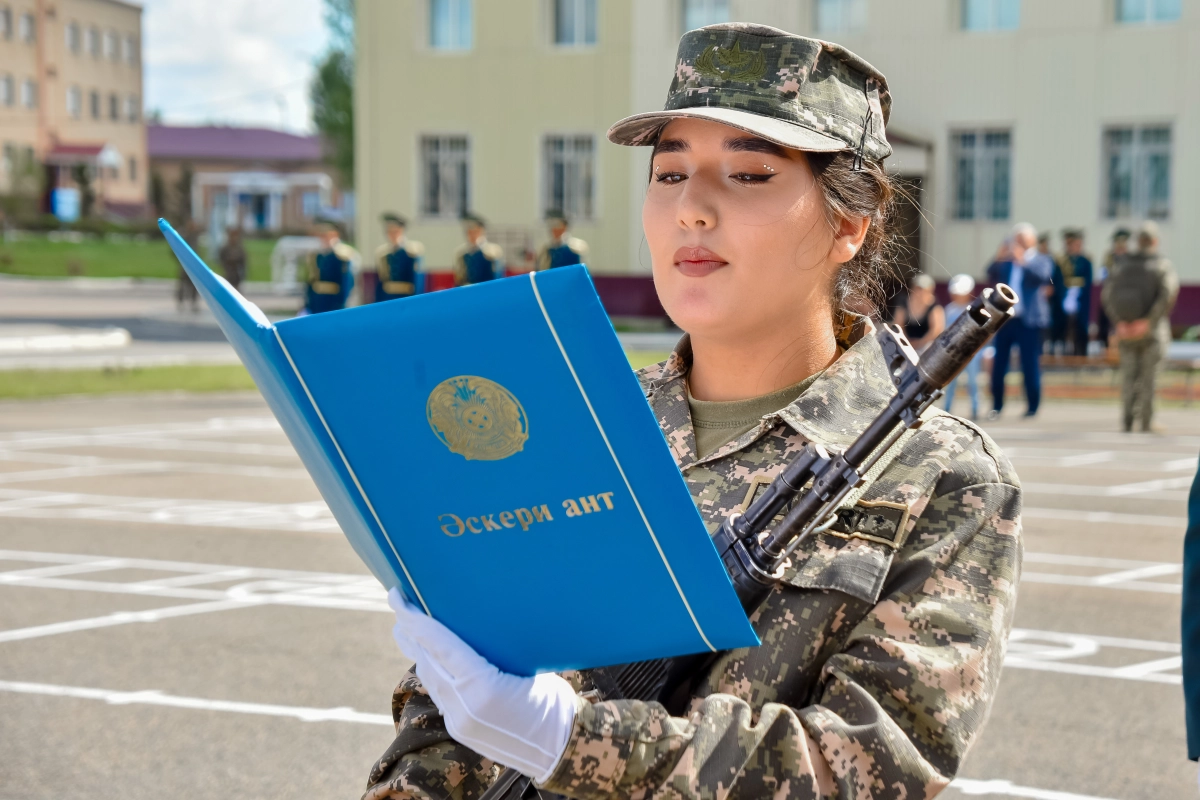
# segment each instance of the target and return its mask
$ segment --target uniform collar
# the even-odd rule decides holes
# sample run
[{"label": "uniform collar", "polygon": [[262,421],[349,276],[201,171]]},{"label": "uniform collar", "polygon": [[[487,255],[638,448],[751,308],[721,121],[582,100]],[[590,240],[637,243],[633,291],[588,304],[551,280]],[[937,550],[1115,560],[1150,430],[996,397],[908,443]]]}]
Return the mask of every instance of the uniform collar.
[{"label": "uniform collar", "polygon": [[712,462],[749,446],[778,425],[784,424],[808,440],[820,443],[836,450],[842,450],[852,443],[878,414],[893,394],[894,390],[872,322],[866,317],[848,315],[847,322],[838,332],[838,342],[846,351],[798,399],[779,411],[765,416],[757,427],[702,458],[698,458],[685,381],[692,359],[691,339],[685,334],[647,388],[647,396],[681,470]]}]

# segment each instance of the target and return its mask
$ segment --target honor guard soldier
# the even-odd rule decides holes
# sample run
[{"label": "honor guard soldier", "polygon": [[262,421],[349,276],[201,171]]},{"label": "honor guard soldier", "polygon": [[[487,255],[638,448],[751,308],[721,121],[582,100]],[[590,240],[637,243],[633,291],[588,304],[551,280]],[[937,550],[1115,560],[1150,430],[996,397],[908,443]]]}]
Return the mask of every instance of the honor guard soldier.
[{"label": "honor guard soldier", "polygon": [[1068,329],[1071,339],[1070,352],[1076,356],[1088,356],[1088,345],[1090,333],[1091,299],[1094,280],[1092,260],[1084,253],[1084,231],[1077,228],[1066,228],[1063,232],[1065,250],[1060,262],[1066,283],[1066,291],[1063,301],[1063,309],[1069,321]]},{"label": "honor guard soldier", "polygon": [[354,275],[361,261],[358,251],[341,241],[337,224],[331,220],[321,219],[315,223],[316,235],[321,241],[321,249],[309,255],[306,300],[306,311],[313,314],[339,310],[345,307],[354,283]]},{"label": "honor guard soldier", "polygon": [[406,235],[407,220],[393,212],[382,215],[387,242],[377,250],[377,266],[379,281],[375,296],[377,302],[405,297],[424,292],[425,277],[421,270],[424,248],[421,243],[409,240]]},{"label": "honor guard soldier", "polygon": [[485,282],[503,276],[504,265],[502,248],[486,240],[486,223],[479,215],[470,214],[463,217],[464,231],[468,243],[457,251],[454,261],[455,285],[461,286]]},{"label": "honor guard soldier", "polygon": [[587,243],[581,239],[568,236],[569,221],[561,211],[547,212],[546,219],[551,239],[539,250],[536,265],[538,271],[583,263],[587,252]]}]

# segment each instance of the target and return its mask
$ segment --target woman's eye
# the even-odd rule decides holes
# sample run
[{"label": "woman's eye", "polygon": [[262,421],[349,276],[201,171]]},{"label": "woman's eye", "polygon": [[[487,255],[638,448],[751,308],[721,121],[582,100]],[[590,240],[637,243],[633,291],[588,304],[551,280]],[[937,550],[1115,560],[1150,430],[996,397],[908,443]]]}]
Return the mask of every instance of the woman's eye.
[{"label": "woman's eye", "polygon": [[734,181],[747,184],[760,184],[765,183],[775,176],[773,173],[736,173],[731,176]]},{"label": "woman's eye", "polygon": [[675,172],[670,172],[666,173],[656,173],[655,177],[656,181],[660,183],[675,184],[683,181],[686,177],[684,174]]}]

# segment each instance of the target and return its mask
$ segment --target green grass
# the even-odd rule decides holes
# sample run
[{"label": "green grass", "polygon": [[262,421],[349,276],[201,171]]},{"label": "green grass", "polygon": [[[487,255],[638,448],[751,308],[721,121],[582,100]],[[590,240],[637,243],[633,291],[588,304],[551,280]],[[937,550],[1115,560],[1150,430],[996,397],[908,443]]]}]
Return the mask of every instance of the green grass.
[{"label": "green grass", "polygon": [[169,391],[205,392],[243,390],[253,390],[255,385],[242,365],[194,365],[144,368],[89,370],[24,370],[0,371],[0,399],[29,399],[68,395],[85,395]]},{"label": "green grass", "polygon": [[[27,276],[48,277],[80,276],[100,277],[176,278],[178,263],[164,240],[110,242],[99,240],[87,240],[80,243],[54,242],[38,237],[0,244],[0,272]],[[270,255],[275,242],[269,240],[248,239],[246,243],[248,262],[248,281],[270,281]]]},{"label": "green grass", "polygon": [[640,369],[643,367],[663,361],[669,356],[669,352],[637,351],[627,351],[626,354],[630,364],[635,369]]}]

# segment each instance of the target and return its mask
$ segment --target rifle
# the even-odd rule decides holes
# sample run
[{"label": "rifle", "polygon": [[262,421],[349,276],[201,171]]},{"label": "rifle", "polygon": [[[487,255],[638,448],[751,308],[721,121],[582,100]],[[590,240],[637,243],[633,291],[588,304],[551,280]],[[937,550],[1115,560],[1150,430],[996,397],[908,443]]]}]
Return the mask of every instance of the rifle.
[{"label": "rifle", "polygon": [[[922,413],[943,396],[943,390],[1011,316],[1018,297],[1008,285],[1002,284],[983,292],[919,357],[896,324],[886,324],[876,333],[897,393],[863,432],[842,454],[829,453],[822,445],[808,441],[766,489],[745,511],[729,514],[712,537],[739,598],[748,616],[760,607],[783,576],[785,563],[791,554],[812,535],[832,526],[841,503],[865,481],[864,476],[883,458],[907,430],[919,427]],[[631,699],[661,702],[669,708],[676,705],[716,655],[700,654],[593,669],[587,671],[599,700]],[[527,797],[548,797],[548,793],[539,793],[529,779],[510,767],[479,800],[516,800]],[[785,516],[761,541],[759,535],[790,504]]]}]

